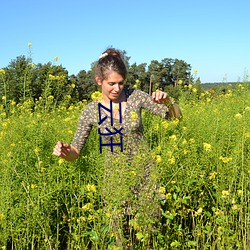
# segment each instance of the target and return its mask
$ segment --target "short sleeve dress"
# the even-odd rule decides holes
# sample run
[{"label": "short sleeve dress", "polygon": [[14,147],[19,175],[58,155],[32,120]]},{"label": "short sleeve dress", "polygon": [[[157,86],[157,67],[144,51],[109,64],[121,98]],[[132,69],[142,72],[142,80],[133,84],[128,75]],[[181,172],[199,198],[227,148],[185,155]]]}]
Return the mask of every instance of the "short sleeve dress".
[{"label": "short sleeve dress", "polygon": [[[134,89],[124,89],[127,101],[126,108],[122,116],[122,122],[118,119],[113,118],[113,126],[111,126],[111,116],[102,110],[98,110],[98,101],[93,101],[86,106],[80,116],[76,133],[73,139],[72,144],[75,148],[81,151],[90,133],[93,126],[97,126],[99,134],[110,134],[101,137],[100,146],[102,145],[113,144],[113,148],[114,152],[121,151],[121,144],[124,153],[130,155],[135,155],[143,139],[143,130],[142,117],[141,113],[143,109],[168,120],[169,114],[167,106],[163,104],[158,104],[153,101],[150,95],[142,91]],[[102,146],[111,151],[111,145],[109,146]],[[103,118],[103,121],[100,125],[100,122]],[[112,136],[110,132],[114,133]],[[122,135],[122,141],[120,140]],[[111,136],[112,138],[112,144],[111,141]]]}]

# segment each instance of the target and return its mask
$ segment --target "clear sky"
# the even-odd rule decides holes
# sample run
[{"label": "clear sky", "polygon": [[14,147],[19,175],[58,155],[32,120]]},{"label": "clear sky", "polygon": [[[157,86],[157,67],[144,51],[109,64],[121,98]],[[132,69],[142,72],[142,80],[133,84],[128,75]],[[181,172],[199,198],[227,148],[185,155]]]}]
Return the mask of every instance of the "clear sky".
[{"label": "clear sky", "polygon": [[62,0],[45,0],[41,1],[21,0],[1,1],[0,10],[1,35],[0,40],[0,68],[8,66],[10,61],[21,55],[29,56],[28,42],[33,43],[31,48],[33,63],[46,63],[54,60],[55,55],[59,57],[56,64],[61,65],[68,70],[70,74],[76,74],[81,70],[89,70],[91,65],[108,46],[124,50],[130,58],[130,63],[145,63],[150,64],[151,60],[156,60],[160,61],[165,58],[175,58],[183,60],[192,66],[192,70],[198,70],[198,75],[203,83],[207,82],[236,81],[241,80],[250,73],[250,0],[181,0],[177,1],[171,0],[75,0],[68,1]]}]

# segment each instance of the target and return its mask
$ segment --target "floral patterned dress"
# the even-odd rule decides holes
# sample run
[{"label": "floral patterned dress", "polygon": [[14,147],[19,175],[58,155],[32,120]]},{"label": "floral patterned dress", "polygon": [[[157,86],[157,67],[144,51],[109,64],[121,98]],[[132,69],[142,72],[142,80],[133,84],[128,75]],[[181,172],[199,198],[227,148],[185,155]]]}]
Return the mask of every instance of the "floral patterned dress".
[{"label": "floral patterned dress", "polygon": [[[112,142],[117,144],[113,147],[114,151],[111,153],[111,146],[104,146],[106,151],[103,178],[102,182],[98,184],[102,186],[102,195],[105,209],[112,214],[112,227],[115,232],[119,231],[118,228],[124,228],[121,224],[121,213],[126,217],[140,214],[142,220],[157,221],[159,216],[159,201],[162,197],[159,197],[158,188],[159,178],[153,176],[157,176],[157,167],[149,153],[149,148],[143,137],[142,108],[165,119],[169,118],[169,114],[167,106],[163,104],[158,104],[153,101],[150,95],[142,91],[133,89],[124,89],[126,97],[126,107],[122,115],[122,122],[118,119],[113,118],[113,128],[111,125],[111,116],[104,112],[99,112],[98,105],[98,101],[93,101],[86,106],[80,116],[78,127],[72,142],[72,145],[80,151],[84,146],[93,126],[97,126],[99,134],[105,134],[109,133],[107,129],[112,132],[120,131],[122,134],[123,150],[124,154],[121,154],[121,147],[119,144],[121,141],[121,133],[105,136],[100,136],[103,144],[110,144],[112,136]],[[150,225],[147,221],[143,221],[142,225],[148,224],[147,228],[144,226],[144,230],[152,231]],[[117,209],[117,204],[119,204],[121,210]],[[125,228],[129,228],[129,224],[125,224]],[[124,211],[117,213],[115,211]]]}]

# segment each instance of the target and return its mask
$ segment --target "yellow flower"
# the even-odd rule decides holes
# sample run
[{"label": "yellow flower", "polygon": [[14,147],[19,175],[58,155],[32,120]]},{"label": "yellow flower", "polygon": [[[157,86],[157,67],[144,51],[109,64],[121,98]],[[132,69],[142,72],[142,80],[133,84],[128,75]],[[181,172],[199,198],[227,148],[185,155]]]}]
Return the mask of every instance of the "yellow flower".
[{"label": "yellow flower", "polygon": [[195,143],[195,139],[194,138],[190,138],[189,141],[190,145],[191,144]]},{"label": "yellow flower", "polygon": [[192,87],[192,84],[188,84],[188,88],[191,89],[192,89],[193,85]]},{"label": "yellow flower", "polygon": [[159,129],[159,124],[155,124],[154,129],[156,131],[160,130]]},{"label": "yellow flower", "polygon": [[115,111],[119,111],[119,104],[115,104],[114,102],[113,106],[114,104],[114,109]]},{"label": "yellow flower", "polygon": [[173,155],[169,160],[168,158],[168,161],[172,166],[175,162],[175,157]]},{"label": "yellow flower", "polygon": [[87,190],[88,191],[94,193],[96,192],[96,186],[92,184],[87,184],[86,188]]},{"label": "yellow flower", "polygon": [[42,150],[38,147],[37,147],[33,150],[37,153],[41,151]]},{"label": "yellow flower", "polygon": [[135,89],[137,89],[137,84],[134,84],[133,87]]},{"label": "yellow flower", "polygon": [[168,123],[165,119],[163,122],[162,120],[162,126],[165,130],[168,126]]},{"label": "yellow flower", "polygon": [[168,200],[172,198],[172,194],[171,193],[167,193],[166,196],[167,201]]},{"label": "yellow flower", "polygon": [[237,193],[240,197],[243,193],[243,191],[241,190],[237,190]]},{"label": "yellow flower", "polygon": [[50,95],[48,96],[48,100],[53,100],[54,98],[54,96]]},{"label": "yellow flower", "polygon": [[55,56],[54,59],[54,61],[58,61],[58,56]]},{"label": "yellow flower", "polygon": [[8,123],[7,122],[3,122],[2,125],[3,127],[7,127],[8,125]]},{"label": "yellow flower", "polygon": [[208,178],[210,180],[215,178],[217,174],[217,172],[211,172]]},{"label": "yellow flower", "polygon": [[165,187],[161,186],[159,189],[159,193],[163,193],[162,194],[166,193],[166,191]]},{"label": "yellow flower", "polygon": [[245,109],[246,111],[250,111],[250,107],[248,105]]},{"label": "yellow flower", "polygon": [[105,215],[108,219],[109,218],[111,217],[111,214],[107,212]]},{"label": "yellow flower", "polygon": [[131,119],[132,121],[136,121],[138,118],[138,114],[136,112],[132,111],[130,114]]},{"label": "yellow flower", "polygon": [[2,100],[6,100],[6,96],[2,96]]},{"label": "yellow flower", "polygon": [[87,221],[93,221],[94,220],[94,216],[90,214],[89,214],[87,219],[89,220]]},{"label": "yellow flower", "polygon": [[72,90],[73,89],[75,88],[75,84],[73,82],[71,85]]},{"label": "yellow flower", "polygon": [[203,208],[201,206],[195,213],[194,215],[197,216],[201,215],[203,210]]},{"label": "yellow flower", "polygon": [[162,161],[162,159],[160,155],[156,155],[156,159],[155,160],[157,164],[161,163]]},{"label": "yellow flower", "polygon": [[177,119],[173,119],[175,120],[171,120],[171,124],[174,126],[178,125],[179,124],[179,120]]},{"label": "yellow flower", "polygon": [[183,81],[182,80],[178,80],[178,84],[181,85],[182,85]]},{"label": "yellow flower", "polygon": [[193,88],[192,91],[193,93],[197,93],[197,89],[195,88]]},{"label": "yellow flower", "polygon": [[238,112],[235,116],[235,117],[237,120],[241,120],[242,119],[242,115],[239,113]]},{"label": "yellow flower", "polygon": [[198,70],[194,69],[196,70],[193,70],[193,73],[196,74],[198,73]]},{"label": "yellow flower", "polygon": [[58,161],[59,165],[63,164],[65,160],[62,158],[61,157]]},{"label": "yellow flower", "polygon": [[0,69],[0,75],[5,75],[5,70],[4,69]]},{"label": "yellow flower", "polygon": [[220,156],[219,159],[222,160],[223,163],[227,163],[233,160],[232,159],[231,157],[226,157]]},{"label": "yellow flower", "polygon": [[137,175],[135,171],[130,171],[130,174],[134,176],[136,176]]},{"label": "yellow flower", "polygon": [[141,80],[137,79],[135,81],[137,84],[141,82],[139,81]]},{"label": "yellow flower", "polygon": [[92,203],[87,203],[80,209],[83,209],[81,210],[85,212],[86,211],[90,211],[93,207]]},{"label": "yellow flower", "polygon": [[182,145],[186,145],[187,144],[187,140],[184,138],[182,142]]},{"label": "yellow flower", "polygon": [[177,136],[176,135],[173,135],[169,136],[169,139],[173,141],[176,141],[177,140]]},{"label": "yellow flower", "polygon": [[215,216],[223,215],[223,211],[222,211],[218,209],[214,212]]},{"label": "yellow flower", "polygon": [[204,150],[208,152],[211,152],[212,148],[211,144],[207,143],[204,142],[203,145]]},{"label": "yellow flower", "polygon": [[236,211],[239,210],[239,206],[236,204],[235,204],[232,206],[232,210]]},{"label": "yellow flower", "polygon": [[91,95],[91,99],[94,101],[99,101],[103,99],[103,96],[101,92],[97,91],[93,92]]},{"label": "yellow flower", "polygon": [[28,47],[31,47],[32,45],[32,43],[30,42],[28,42]]},{"label": "yellow flower", "polygon": [[55,80],[56,77],[51,74],[49,74],[49,80]]},{"label": "yellow flower", "polygon": [[0,221],[5,219],[5,215],[1,213],[0,216]]},{"label": "yellow flower", "polygon": [[222,197],[224,197],[224,198],[230,195],[230,191],[228,190],[223,190],[222,193]]}]

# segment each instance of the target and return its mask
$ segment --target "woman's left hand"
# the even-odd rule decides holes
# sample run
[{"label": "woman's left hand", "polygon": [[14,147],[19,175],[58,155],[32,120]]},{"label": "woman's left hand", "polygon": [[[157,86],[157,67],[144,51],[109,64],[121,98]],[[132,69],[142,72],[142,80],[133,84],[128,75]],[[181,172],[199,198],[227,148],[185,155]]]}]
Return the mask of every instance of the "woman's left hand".
[{"label": "woman's left hand", "polygon": [[171,100],[168,94],[168,93],[160,91],[156,91],[158,92],[154,92],[153,91],[152,96],[153,101],[159,104],[167,104],[171,102]]}]

